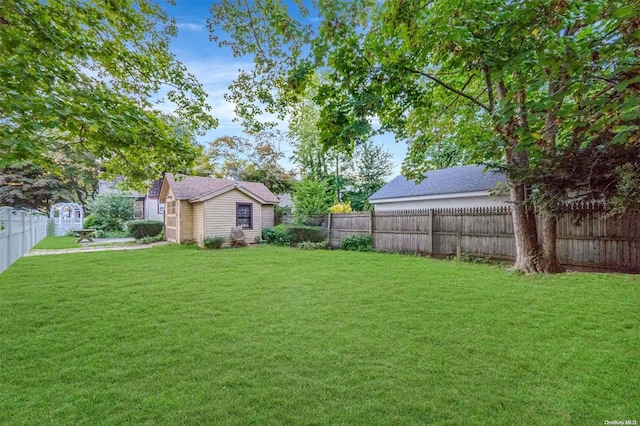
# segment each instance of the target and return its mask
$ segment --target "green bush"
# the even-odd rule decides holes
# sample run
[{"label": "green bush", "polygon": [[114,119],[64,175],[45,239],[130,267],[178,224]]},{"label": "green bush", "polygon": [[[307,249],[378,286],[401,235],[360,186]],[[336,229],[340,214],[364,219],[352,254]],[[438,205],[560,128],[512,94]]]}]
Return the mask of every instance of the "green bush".
[{"label": "green bush", "polygon": [[327,213],[332,204],[333,197],[331,189],[326,181],[310,179],[305,179],[296,185],[292,194],[295,207],[294,213],[297,222],[304,223],[309,216],[319,216]]},{"label": "green bush", "polygon": [[161,241],[165,240],[164,239],[164,232],[160,232],[160,233],[154,236],[146,236],[136,240],[137,244],[149,244]]},{"label": "green bush", "polygon": [[157,241],[155,237],[145,237],[138,239],[135,241],[139,244],[149,244],[153,243]]},{"label": "green bush", "polygon": [[98,229],[94,232],[95,238],[125,238],[130,236],[129,232],[127,231],[107,231]]},{"label": "green bush", "polygon": [[225,241],[224,237],[220,236],[215,236],[217,237],[210,237],[204,238],[203,243],[204,247],[207,249],[220,249]]},{"label": "green bush", "polygon": [[133,218],[134,208],[134,202],[133,198],[115,194],[98,195],[88,206],[90,214],[93,218],[93,224],[96,229],[107,231],[122,231],[125,223]]},{"label": "green bush", "polygon": [[308,250],[326,249],[328,248],[328,244],[326,241],[318,242],[302,241],[304,242],[300,242],[297,246],[299,249]]},{"label": "green bush", "polygon": [[262,229],[262,239],[264,243],[268,244],[284,246],[296,245],[302,242],[312,242],[316,243],[326,240],[327,230],[322,227],[281,224],[275,227],[266,227]]},{"label": "green bush", "polygon": [[127,223],[127,228],[132,237],[139,239],[146,237],[153,237],[159,234],[163,231],[164,223],[160,221],[131,221]]},{"label": "green bush", "polygon": [[365,234],[350,234],[345,237],[341,240],[339,248],[343,250],[356,251],[372,251],[372,239],[371,235]]},{"label": "green bush", "polygon": [[288,233],[290,237],[291,244],[298,244],[304,242],[312,242],[316,243],[321,242],[326,240],[327,236],[327,229],[323,227],[315,226],[311,226],[291,225],[286,228]]},{"label": "green bush", "polygon": [[285,224],[281,224],[274,227],[266,227],[262,229],[262,238],[265,243],[274,245],[283,246],[290,246],[292,242],[291,237],[288,232]]},{"label": "green bush", "polygon": [[88,229],[95,228],[96,226],[96,219],[93,215],[89,215],[85,217],[84,221],[83,228]]}]

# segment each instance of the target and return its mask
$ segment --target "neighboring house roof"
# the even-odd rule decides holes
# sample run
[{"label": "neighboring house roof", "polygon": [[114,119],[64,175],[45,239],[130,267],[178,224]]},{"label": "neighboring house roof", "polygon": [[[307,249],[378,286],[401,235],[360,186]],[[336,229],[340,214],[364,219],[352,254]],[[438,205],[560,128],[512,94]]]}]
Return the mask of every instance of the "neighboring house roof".
[{"label": "neighboring house roof", "polygon": [[161,189],[163,181],[162,177],[161,179],[153,180],[151,187],[148,191],[148,196],[151,197],[158,197],[160,194]]},{"label": "neighboring house roof", "polygon": [[165,173],[165,181],[162,186],[160,199],[164,199],[166,195],[165,187],[170,187],[176,199],[181,200],[187,200],[192,202],[203,201],[226,192],[235,188],[260,201],[264,204],[277,204],[279,200],[264,184],[256,182],[235,181],[226,179],[216,179],[207,177],[193,176],[181,176],[176,179],[172,174]]},{"label": "neighboring house roof", "polygon": [[375,193],[369,197],[369,201],[408,197],[431,196],[446,194],[467,193],[471,192],[488,191],[498,185],[498,183],[507,184],[506,176],[501,171],[485,171],[485,166],[468,165],[426,172],[424,180],[417,184],[415,180],[408,180],[402,176],[398,176]]}]

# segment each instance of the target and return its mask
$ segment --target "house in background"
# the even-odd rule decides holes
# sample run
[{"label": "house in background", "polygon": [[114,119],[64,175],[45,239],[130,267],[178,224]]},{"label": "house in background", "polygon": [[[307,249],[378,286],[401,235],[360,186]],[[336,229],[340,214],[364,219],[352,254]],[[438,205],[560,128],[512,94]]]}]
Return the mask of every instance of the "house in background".
[{"label": "house in background", "polygon": [[159,196],[159,202],[165,204],[165,235],[167,240],[176,243],[194,242],[202,247],[204,238],[221,236],[225,238],[225,246],[230,245],[230,231],[233,226],[242,226],[247,242],[252,242],[260,235],[263,227],[274,225],[274,207],[280,201],[263,183],[237,181],[204,177],[174,176],[166,172]]},{"label": "house in background", "polygon": [[509,198],[508,194],[493,196],[489,192],[501,185],[507,187],[507,179],[503,172],[486,170],[484,166],[468,165],[426,172],[425,180],[417,184],[415,180],[408,180],[402,176],[398,176],[368,198],[370,202],[374,207],[375,211],[418,209],[462,208],[503,206],[508,205]]},{"label": "house in background", "polygon": [[99,180],[98,194],[117,193],[124,196],[133,198],[134,202],[134,213],[132,219],[137,220],[148,220],[163,221],[164,215],[164,204],[158,202],[160,191],[162,184],[162,179],[152,181],[150,188],[144,194],[134,191],[122,191],[117,188],[117,184],[122,180],[117,178],[111,181]]}]

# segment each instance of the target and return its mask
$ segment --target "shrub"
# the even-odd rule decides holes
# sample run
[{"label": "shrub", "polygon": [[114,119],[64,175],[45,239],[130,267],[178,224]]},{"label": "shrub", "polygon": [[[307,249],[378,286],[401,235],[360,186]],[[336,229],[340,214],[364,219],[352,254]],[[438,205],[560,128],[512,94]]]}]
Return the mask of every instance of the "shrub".
[{"label": "shrub", "polygon": [[290,237],[291,244],[298,244],[304,242],[321,242],[325,240],[327,236],[327,232],[326,228],[315,226],[307,226],[294,225],[290,226],[287,226],[286,229]]},{"label": "shrub", "polygon": [[220,236],[216,236],[214,237],[210,237],[204,238],[203,243],[204,247],[207,249],[220,249],[225,241],[224,237]]},{"label": "shrub", "polygon": [[281,224],[275,227],[266,227],[262,229],[262,239],[264,243],[275,245],[286,246],[295,245],[302,242],[321,242],[325,240],[327,231],[325,228],[321,227],[294,225],[289,225]]},{"label": "shrub", "polygon": [[297,221],[301,223],[305,221],[308,216],[318,216],[327,213],[333,196],[329,186],[326,181],[321,181],[310,179],[305,179],[296,185],[292,194],[295,208],[294,213]]},{"label": "shrub", "polygon": [[157,241],[155,237],[145,237],[138,239],[135,241],[139,244],[149,244],[153,243]]},{"label": "shrub", "polygon": [[372,239],[371,235],[365,234],[350,234],[345,237],[341,240],[339,248],[343,250],[356,251],[372,251]]},{"label": "shrub", "polygon": [[93,215],[89,215],[85,217],[84,221],[83,228],[88,229],[90,229],[96,227],[96,219]]},{"label": "shrub", "polygon": [[127,197],[116,194],[104,194],[96,197],[88,206],[90,212],[90,216],[93,216],[94,220],[93,224],[96,229],[107,231],[121,231],[125,223],[133,217],[134,209],[134,201],[131,197]]},{"label": "shrub", "polygon": [[287,230],[287,225],[281,224],[274,227],[267,227],[263,228],[262,233],[262,238],[266,244],[269,244],[283,246],[291,246],[291,237]]},{"label": "shrub", "polygon": [[296,246],[300,249],[307,250],[328,249],[328,243],[325,241],[319,242],[315,242],[305,241],[300,243]]},{"label": "shrub", "polygon": [[130,236],[128,231],[123,231],[119,230],[113,231],[108,231],[97,229],[94,234],[96,238],[125,238]]},{"label": "shrub", "polygon": [[348,213],[353,211],[351,205],[349,201],[348,201],[344,203],[339,203],[332,206],[329,210],[330,213]]},{"label": "shrub", "polygon": [[164,232],[161,232],[155,236],[148,236],[135,240],[139,244],[149,244],[161,241],[165,240],[164,239]]},{"label": "shrub", "polygon": [[153,237],[159,234],[163,231],[164,224],[160,221],[131,221],[127,223],[127,228],[131,236],[137,239],[140,239],[146,237]]}]

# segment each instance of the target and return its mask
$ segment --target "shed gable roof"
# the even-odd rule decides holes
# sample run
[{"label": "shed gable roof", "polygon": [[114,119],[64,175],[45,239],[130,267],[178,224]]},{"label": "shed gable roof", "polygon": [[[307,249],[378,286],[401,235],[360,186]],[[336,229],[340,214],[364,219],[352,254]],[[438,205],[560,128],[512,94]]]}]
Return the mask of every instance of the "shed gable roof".
[{"label": "shed gable roof", "polygon": [[194,201],[204,198],[211,198],[226,192],[234,188],[244,189],[244,192],[260,201],[264,204],[277,204],[279,200],[264,184],[257,182],[236,181],[225,179],[219,179],[196,176],[180,176],[177,180],[172,174],[166,173],[161,198],[166,197],[166,193],[170,187],[176,199]]},{"label": "shed gable roof", "polygon": [[498,183],[507,184],[506,175],[500,171],[485,171],[484,166],[469,165],[431,171],[425,174],[426,178],[417,185],[415,180],[408,180],[401,175],[395,178],[375,193],[369,197],[370,201],[380,200],[384,199],[462,193],[481,191],[487,191],[496,187]]}]

